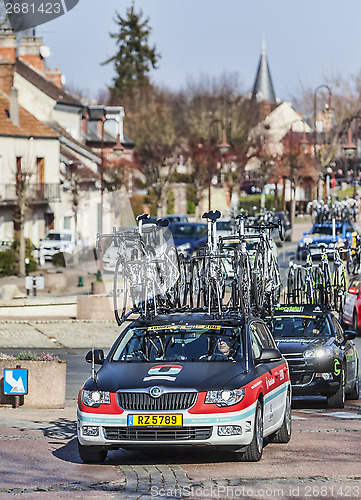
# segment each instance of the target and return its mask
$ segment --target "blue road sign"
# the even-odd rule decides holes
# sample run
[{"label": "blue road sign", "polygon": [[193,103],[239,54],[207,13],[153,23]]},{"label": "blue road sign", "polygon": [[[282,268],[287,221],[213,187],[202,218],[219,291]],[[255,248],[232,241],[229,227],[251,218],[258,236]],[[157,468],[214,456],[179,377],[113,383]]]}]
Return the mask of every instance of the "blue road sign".
[{"label": "blue road sign", "polygon": [[27,369],[21,369],[4,369],[4,395],[26,395],[28,391],[28,373]]}]

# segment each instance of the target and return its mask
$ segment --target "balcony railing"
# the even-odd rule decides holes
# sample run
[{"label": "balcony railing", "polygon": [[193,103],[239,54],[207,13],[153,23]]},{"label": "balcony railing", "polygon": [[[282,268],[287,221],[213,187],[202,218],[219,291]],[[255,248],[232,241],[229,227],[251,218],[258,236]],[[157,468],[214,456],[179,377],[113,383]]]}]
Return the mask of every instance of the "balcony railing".
[{"label": "balcony railing", "polygon": [[[49,201],[56,201],[60,200],[60,184],[30,184],[27,188],[26,197],[31,201],[36,203],[44,200]],[[0,184],[0,202],[7,202],[16,201],[18,197],[17,192],[16,184]]]}]

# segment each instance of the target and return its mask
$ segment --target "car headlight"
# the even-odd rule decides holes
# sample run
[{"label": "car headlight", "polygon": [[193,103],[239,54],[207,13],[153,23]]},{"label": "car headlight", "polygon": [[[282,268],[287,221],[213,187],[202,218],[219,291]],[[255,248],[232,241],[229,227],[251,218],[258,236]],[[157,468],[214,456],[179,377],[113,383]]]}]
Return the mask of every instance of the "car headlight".
[{"label": "car headlight", "polygon": [[191,245],[188,241],[187,243],[185,243],[177,247],[177,250],[181,252],[186,252],[191,249]]},{"label": "car headlight", "polygon": [[302,242],[300,242],[298,246],[299,248],[303,248],[304,247],[304,243]]},{"label": "car headlight", "polygon": [[82,402],[87,406],[97,406],[101,404],[110,404],[110,392],[100,391],[95,391],[83,390],[82,393]]},{"label": "car headlight", "polygon": [[235,405],[241,401],[244,397],[245,393],[245,389],[240,389],[231,390],[215,391],[208,391],[206,395],[205,402],[207,404],[215,404],[220,407],[229,406]]},{"label": "car headlight", "polygon": [[334,355],[334,350],[330,347],[323,347],[325,348],[308,349],[304,351],[303,356],[304,358],[309,359],[321,358],[325,357],[329,357]]}]

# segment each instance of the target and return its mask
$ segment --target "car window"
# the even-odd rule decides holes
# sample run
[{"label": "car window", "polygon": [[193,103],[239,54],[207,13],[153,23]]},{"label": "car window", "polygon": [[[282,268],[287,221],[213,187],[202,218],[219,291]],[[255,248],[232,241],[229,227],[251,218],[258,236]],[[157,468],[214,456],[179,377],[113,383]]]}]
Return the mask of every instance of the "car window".
[{"label": "car window", "polygon": [[267,344],[266,348],[276,348],[276,345],[274,340],[270,332],[265,324],[261,323],[257,323],[257,325],[259,329],[262,333],[265,341]]},{"label": "car window", "polygon": [[197,236],[200,238],[205,238],[203,237],[207,236],[207,227],[205,226],[198,226],[197,231]]},{"label": "car window", "polygon": [[195,234],[196,230],[196,226],[194,226],[190,224],[186,224],[182,225],[183,224],[175,225],[169,225],[168,227],[172,234],[173,238],[183,239],[189,238],[193,238]]},{"label": "car window", "polygon": [[301,316],[275,316],[270,322],[273,335],[276,341],[287,339],[298,340],[302,342],[312,341],[321,338],[329,338],[333,336],[327,316],[319,315],[309,316],[303,315]]},{"label": "car window", "polygon": [[357,289],[357,293],[359,293],[360,290],[361,278],[357,277],[353,277],[355,278],[352,278],[349,284],[349,288],[352,287],[356,288]]},{"label": "car window", "polygon": [[274,342],[271,337],[264,325],[258,322],[252,322],[250,325],[251,343],[254,356],[257,358],[260,356],[261,350],[263,348],[274,348],[275,346]]},{"label": "car window", "polygon": [[181,325],[169,325],[129,328],[121,339],[111,358],[111,361],[124,362],[174,362],[178,361],[187,362],[240,361],[244,360],[243,337],[241,328],[235,327],[225,327],[218,325],[189,324]]},{"label": "car window", "polygon": [[331,320],[333,324],[335,329],[335,333],[336,339],[339,343],[343,343],[345,339],[344,338],[344,333],[342,328],[340,324],[336,318],[332,315],[331,316]]}]

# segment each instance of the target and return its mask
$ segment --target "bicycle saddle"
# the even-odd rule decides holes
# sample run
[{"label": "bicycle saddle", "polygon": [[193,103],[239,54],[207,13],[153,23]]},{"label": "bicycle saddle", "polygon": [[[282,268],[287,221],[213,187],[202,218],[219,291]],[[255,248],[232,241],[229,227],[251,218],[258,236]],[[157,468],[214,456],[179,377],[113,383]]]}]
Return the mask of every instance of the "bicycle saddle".
[{"label": "bicycle saddle", "polygon": [[161,218],[163,219],[158,219],[156,223],[157,227],[167,227],[169,224],[169,220],[166,218]]},{"label": "bicycle saddle", "polygon": [[146,220],[150,218],[150,215],[145,213],[138,215],[136,219],[137,221],[142,220]]},{"label": "bicycle saddle", "polygon": [[327,244],[323,243],[318,243],[318,248],[325,248],[326,249],[328,247]]},{"label": "bicycle saddle", "polygon": [[208,219],[214,222],[219,218],[221,217],[221,213],[219,210],[213,211],[211,209],[211,211],[203,213],[202,218]]}]

